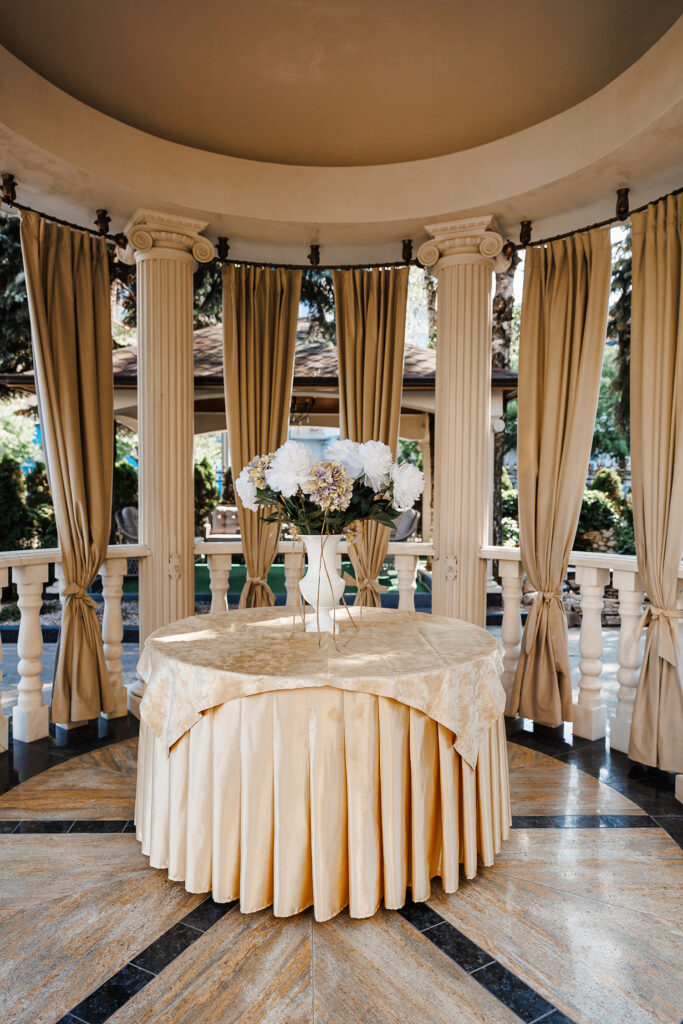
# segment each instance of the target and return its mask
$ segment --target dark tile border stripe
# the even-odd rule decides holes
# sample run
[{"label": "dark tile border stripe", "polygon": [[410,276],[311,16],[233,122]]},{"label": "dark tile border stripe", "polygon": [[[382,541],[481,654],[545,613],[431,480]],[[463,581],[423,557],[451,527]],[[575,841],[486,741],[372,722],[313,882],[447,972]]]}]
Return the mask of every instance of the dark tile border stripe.
[{"label": "dark tile border stripe", "polygon": [[90,819],[66,820],[32,819],[0,820],[0,835],[21,834],[117,834],[136,832],[133,821],[126,819],[117,820],[109,819],[94,820]]},{"label": "dark tile border stripe", "polygon": [[445,919],[426,903],[414,903],[409,899],[398,913],[470,976],[485,988],[521,1020],[528,1024],[572,1024],[574,1023],[551,1003]]},{"label": "dark tile border stripe", "polygon": [[563,829],[574,828],[588,829],[605,828],[663,828],[652,816],[645,814],[601,814],[590,815],[576,814],[574,815],[512,815],[512,829],[559,828]]},{"label": "dark tile border stripe", "polygon": [[209,896],[181,920],[172,926],[138,954],[128,963],[61,1018],[58,1024],[103,1024],[140,990],[195,942],[213,925],[237,905],[237,901],[219,905]]}]

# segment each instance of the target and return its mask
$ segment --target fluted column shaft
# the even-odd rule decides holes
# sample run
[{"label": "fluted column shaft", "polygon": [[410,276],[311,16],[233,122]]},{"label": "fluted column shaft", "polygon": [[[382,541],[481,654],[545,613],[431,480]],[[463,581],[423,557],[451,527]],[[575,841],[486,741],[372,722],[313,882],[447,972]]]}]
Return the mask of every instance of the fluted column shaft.
[{"label": "fluted column shaft", "polygon": [[478,555],[487,538],[489,506],[489,473],[493,270],[502,269],[501,259],[502,237],[492,229],[492,217],[485,217],[427,227],[435,240],[425,243],[418,252],[421,263],[435,268],[438,284],[435,409],[435,480],[433,611],[485,626],[486,604],[486,562]]},{"label": "fluted column shaft", "polygon": [[194,612],[194,488],[193,465],[194,407],[193,356],[193,275],[197,260],[206,261],[213,257],[213,246],[198,234],[206,225],[202,222],[146,211],[138,211],[126,229],[130,245],[123,258],[134,257],[137,267],[139,488],[139,541],[149,547],[151,555],[140,559],[140,641],[160,627]]}]

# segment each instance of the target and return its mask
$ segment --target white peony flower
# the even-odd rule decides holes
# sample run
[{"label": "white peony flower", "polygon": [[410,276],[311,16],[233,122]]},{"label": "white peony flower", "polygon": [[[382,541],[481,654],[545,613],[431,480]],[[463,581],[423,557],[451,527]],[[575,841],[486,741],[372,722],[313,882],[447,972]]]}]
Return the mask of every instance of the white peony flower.
[{"label": "white peony flower", "polygon": [[399,511],[405,511],[411,509],[424,490],[424,476],[417,466],[408,462],[394,464],[391,469],[391,478],[393,485],[393,493],[392,506]]},{"label": "white peony flower", "polygon": [[244,467],[235,482],[235,488],[245,508],[255,511],[260,507],[256,504],[256,487],[250,475],[248,467]]},{"label": "white peony flower", "polygon": [[362,464],[365,481],[376,493],[384,490],[389,483],[393,460],[391,450],[386,444],[372,440],[359,445],[359,454]]},{"label": "white peony flower", "polygon": [[342,439],[332,443],[325,451],[324,456],[327,461],[336,461],[344,468],[349,476],[356,479],[362,475],[363,471],[363,463],[359,453],[360,443],[347,439]]},{"label": "white peony flower", "polygon": [[309,479],[315,459],[310,449],[306,445],[289,439],[276,452],[271,466],[265,472],[265,478],[267,483],[272,490],[282,493],[286,497],[291,497],[296,494],[299,487],[306,493]]}]

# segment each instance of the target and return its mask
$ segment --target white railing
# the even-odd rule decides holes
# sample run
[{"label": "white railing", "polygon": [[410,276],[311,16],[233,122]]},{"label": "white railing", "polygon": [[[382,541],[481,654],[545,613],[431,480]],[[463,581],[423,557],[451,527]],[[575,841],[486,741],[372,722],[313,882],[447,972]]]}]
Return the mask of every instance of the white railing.
[{"label": "white railing", "polygon": [[[610,746],[621,751],[628,752],[632,716],[640,666],[639,626],[644,608],[644,595],[635,556],[584,552],[571,552],[569,565],[575,569],[575,581],[579,585],[582,616],[579,641],[580,659],[579,695],[572,709],[573,730],[576,735],[593,740],[606,736],[606,707],[601,697],[602,647],[601,617],[604,604],[604,588],[610,584],[618,592],[620,623],[617,678],[619,685],[616,710],[610,721]],[[483,547],[480,555],[489,561],[497,560],[503,595],[502,640],[505,649],[503,684],[508,694],[511,689],[519,656],[522,633],[521,606],[523,574],[519,548],[501,547]],[[679,574],[679,608],[683,608],[683,562]]]},{"label": "white railing", "polygon": [[[14,739],[29,743],[48,735],[49,713],[42,696],[43,678],[43,644],[40,614],[44,584],[48,581],[50,565],[54,565],[62,602],[64,583],[61,567],[61,553],[59,549],[34,549],[0,553],[0,589],[11,581],[16,585],[20,615],[17,645],[19,682],[17,704],[12,710]],[[109,547],[106,559],[100,571],[103,582],[104,611],[102,627],[105,657],[110,676],[114,684],[116,704],[110,718],[125,715],[127,711],[127,692],[122,681],[123,625],[121,603],[122,589],[128,558],[143,558],[150,552],[144,545],[118,545]],[[7,750],[8,720],[0,708],[0,751]],[[2,645],[0,641],[0,665],[2,657]]]},{"label": "white railing", "polygon": [[[0,553],[0,590],[11,582],[16,585],[20,615],[17,645],[19,682],[17,704],[12,710],[14,739],[28,743],[47,736],[49,731],[49,711],[43,700],[43,643],[40,619],[43,589],[49,578],[49,568],[53,564],[62,604],[64,585],[60,549],[33,549]],[[121,600],[128,559],[149,556],[149,549],[143,545],[111,545],[101,570],[103,601],[102,631],[105,657],[110,677],[114,685],[116,704],[108,718],[126,715],[128,705],[134,711],[140,687],[134,683],[127,690],[123,683],[122,658],[123,623]],[[195,543],[195,555],[205,555],[209,566],[212,611],[226,610],[230,571],[233,557],[242,554],[242,541],[236,540]],[[388,553],[394,559],[398,574],[399,609],[413,609],[418,561],[434,552],[431,544],[419,542],[391,542]],[[287,602],[290,606],[296,602],[303,563],[300,545],[287,540],[279,545],[279,553],[284,555]],[[4,716],[0,704],[0,752],[8,748],[8,717]],[[347,551],[345,541],[339,547],[339,560]],[[1,681],[2,644],[0,639],[0,677]],[[72,723],[62,728],[71,728],[84,723]]]},{"label": "white railing", "polygon": [[[206,556],[209,568],[211,595],[211,611],[226,611],[228,583],[233,556],[242,554],[242,543],[240,537],[233,540],[196,542],[194,550],[195,555]],[[388,556],[394,559],[398,579],[399,609],[413,610],[415,606],[414,598],[419,560],[433,554],[433,544],[426,542],[397,541],[389,543]],[[302,544],[283,540],[278,547],[278,553],[284,555],[285,581],[288,606],[296,605],[299,595],[298,584],[303,569]],[[347,542],[342,540],[338,549],[338,570],[341,565],[341,557],[347,553]]]}]

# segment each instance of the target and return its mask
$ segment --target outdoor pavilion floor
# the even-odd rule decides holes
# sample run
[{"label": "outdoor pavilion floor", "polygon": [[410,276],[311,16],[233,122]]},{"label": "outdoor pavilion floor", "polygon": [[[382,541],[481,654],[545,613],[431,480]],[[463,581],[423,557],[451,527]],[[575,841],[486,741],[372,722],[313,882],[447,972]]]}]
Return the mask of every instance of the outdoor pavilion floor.
[{"label": "outdoor pavilion floor", "polygon": [[495,864],[448,896],[436,881],[430,901],[358,921],[344,913],[321,925],[308,913],[277,920],[269,909],[249,916],[168,881],[163,871],[150,869],[132,832],[137,722],[131,715],[30,744],[15,743],[0,762],[0,1022],[214,1022],[434,1024],[529,1022],[591,1024],[679,1023],[683,1006],[683,983],[680,975],[683,814],[661,773],[638,773],[624,755],[610,752],[604,741],[573,740],[570,730],[534,730],[530,722],[508,737],[514,828]]}]

